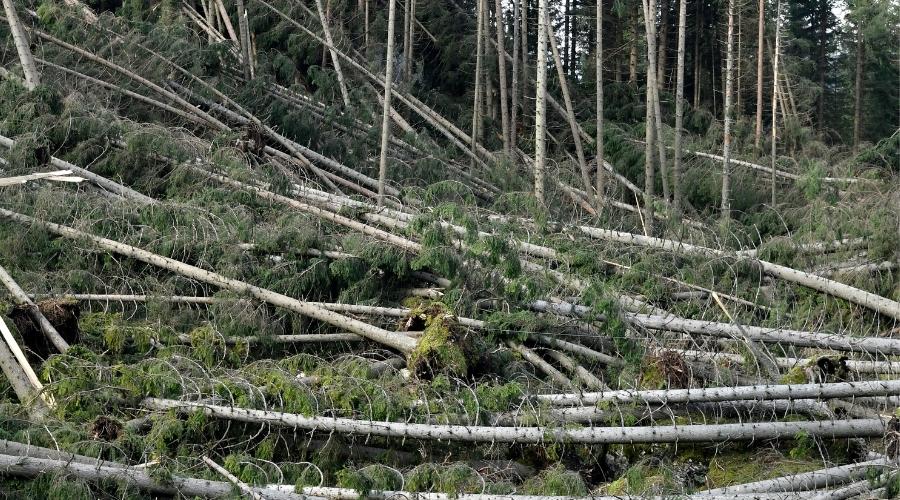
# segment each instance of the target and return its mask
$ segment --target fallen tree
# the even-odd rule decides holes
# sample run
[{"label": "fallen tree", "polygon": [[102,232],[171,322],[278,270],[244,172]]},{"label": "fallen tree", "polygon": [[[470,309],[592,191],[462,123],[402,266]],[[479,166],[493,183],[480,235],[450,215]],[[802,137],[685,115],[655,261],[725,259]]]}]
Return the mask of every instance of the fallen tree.
[{"label": "fallen tree", "polygon": [[304,430],[413,439],[485,442],[541,443],[550,442],[589,443],[596,444],[706,442],[791,438],[800,432],[829,438],[881,436],[886,426],[881,419],[835,420],[796,422],[753,422],[729,424],[635,427],[596,427],[580,429],[541,427],[508,427],[440,425],[362,420],[347,418],[308,416],[265,410],[259,410],[158,398],[147,398],[140,403],[144,408],[160,411],[178,410],[183,411],[200,411],[212,417],[243,422],[265,424]]}]

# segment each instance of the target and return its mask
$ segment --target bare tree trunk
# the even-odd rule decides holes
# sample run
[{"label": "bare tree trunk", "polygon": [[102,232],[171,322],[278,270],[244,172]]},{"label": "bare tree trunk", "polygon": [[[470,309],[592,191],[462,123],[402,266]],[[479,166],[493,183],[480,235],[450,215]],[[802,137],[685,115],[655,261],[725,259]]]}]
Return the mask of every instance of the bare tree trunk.
[{"label": "bare tree trunk", "polygon": [[0,282],[6,287],[16,304],[26,308],[43,334],[53,345],[60,353],[64,353],[68,350],[70,346],[62,337],[40,310],[38,306],[32,301],[2,266],[0,266]]},{"label": "bare tree trunk", "polygon": [[473,111],[472,121],[471,148],[473,157],[477,155],[477,143],[482,127],[482,80],[484,51],[483,36],[485,8],[484,3],[487,0],[477,0],[476,33],[476,58]]},{"label": "bare tree trunk", "polygon": [[416,15],[416,10],[417,0],[408,0],[410,3],[410,24],[408,29],[409,33],[409,42],[408,53],[406,57],[407,71],[407,78],[411,80],[414,70],[414,55],[415,37]]},{"label": "bare tree trunk", "polygon": [[673,211],[677,217],[681,211],[681,200],[682,196],[681,187],[682,138],[683,133],[685,57],[686,29],[686,20],[687,0],[679,0],[679,7],[677,62],[675,116],[675,126],[673,172]]},{"label": "bare tree trunk", "polygon": [[731,148],[732,92],[733,80],[732,76],[734,55],[733,50],[734,24],[734,0],[728,0],[727,11],[728,25],[726,47],[726,82],[723,115],[724,119],[723,148],[722,195],[721,216],[724,221],[730,220],[731,202],[731,167],[730,162]]},{"label": "bare tree trunk", "polygon": [[[553,57],[566,110],[566,116],[569,123],[583,184],[586,192],[590,195],[593,188],[587,164],[579,131],[579,125],[574,113],[574,108],[569,91],[568,86],[567,79],[559,52],[549,16],[544,20],[547,31],[546,35],[549,41],[551,52]],[[599,206],[599,200],[594,199],[594,206]]]},{"label": "bare tree trunk", "polygon": [[781,0],[778,0],[775,16],[775,47],[772,64],[773,68],[773,87],[772,100],[771,133],[771,151],[770,155],[771,167],[771,205],[775,209],[777,201],[776,193],[777,175],[776,163],[777,153],[777,128],[779,76],[779,56],[781,39],[780,30]]},{"label": "bare tree trunk", "polygon": [[631,37],[629,49],[629,83],[633,85],[637,85],[637,69],[638,49],[637,45],[638,39],[638,28],[637,30],[638,20],[636,15],[632,17],[631,30]]},{"label": "bare tree trunk", "polygon": [[669,0],[661,0],[661,17],[660,30],[658,40],[658,56],[656,77],[657,89],[661,91],[665,89],[665,84],[667,52],[669,11],[670,9]]},{"label": "bare tree trunk", "polygon": [[328,18],[325,13],[322,4],[322,0],[316,0],[316,5],[318,13],[322,26],[325,38],[328,44],[327,50],[329,50],[334,67],[345,108],[349,108],[351,104],[349,94],[341,67],[339,58],[335,50],[330,28],[328,25]]},{"label": "bare tree trunk", "polygon": [[516,150],[517,136],[518,112],[519,88],[519,54],[521,50],[521,42],[519,18],[521,11],[520,5],[523,0],[513,0],[513,15],[512,24],[513,29],[512,72],[511,95],[509,129],[509,145],[510,152]]},{"label": "bare tree trunk", "polygon": [[365,53],[368,54],[369,46],[369,23],[370,25],[369,16],[369,0],[364,0],[364,45]]},{"label": "bare tree trunk", "polygon": [[861,25],[861,20],[857,20],[856,53],[855,76],[854,110],[853,131],[853,151],[857,153],[859,149],[861,124],[862,118],[861,109],[863,86],[863,69],[864,49],[862,29]]},{"label": "bare tree trunk", "polygon": [[535,150],[534,173],[534,193],[539,203],[544,204],[544,186],[546,146],[545,130],[546,126],[547,44],[547,38],[548,30],[546,24],[548,17],[548,0],[539,0],[538,27],[535,103]]},{"label": "bare tree trunk", "polygon": [[410,33],[409,27],[411,23],[411,0],[403,0],[404,14],[403,33],[402,52],[403,58],[402,79],[408,80],[409,76],[407,69],[407,57],[409,53],[410,41],[409,37]]},{"label": "bare tree trunk", "polygon": [[765,20],[765,0],[759,0],[758,5],[758,30],[757,67],[756,100],[756,120],[754,140],[755,150],[759,156],[761,148],[762,126],[763,102],[763,81],[764,71],[763,56]]},{"label": "bare tree trunk", "polygon": [[309,416],[266,410],[259,410],[156,398],[147,398],[140,405],[155,410],[201,411],[213,417],[243,422],[262,423],[291,428],[350,434],[433,440],[450,440],[468,442],[507,442],[530,443],[560,442],[577,443],[615,443],[714,442],[730,440],[755,440],[792,437],[803,431],[811,436],[825,436],[830,438],[851,437],[871,437],[884,435],[885,425],[881,419],[836,420],[784,422],[629,427],[596,427],[571,429],[560,427],[513,427],[442,425],[363,420],[349,418]]},{"label": "bare tree trunk", "polygon": [[601,208],[606,191],[605,180],[604,155],[604,140],[603,136],[604,122],[603,56],[603,0],[596,0],[596,51],[595,56],[596,90],[596,137],[595,141],[596,151],[596,162],[597,168],[595,189],[597,197],[597,209]]},{"label": "bare tree trunk", "polygon": [[378,194],[377,201],[379,206],[383,206],[384,200],[385,185],[387,173],[387,158],[389,145],[390,127],[391,98],[393,82],[394,50],[394,33],[396,10],[396,0],[388,0],[389,4],[388,27],[388,34],[385,73],[383,108],[381,139],[381,147],[379,163],[379,171]]},{"label": "bare tree trunk", "polygon": [[15,9],[13,0],[3,0],[3,4],[13,41],[16,48],[23,71],[25,79],[25,85],[28,90],[34,90],[40,83],[40,76],[38,72],[31,52],[28,38],[21,24]]},{"label": "bare tree trunk", "polygon": [[700,55],[699,44],[701,28],[701,2],[697,2],[694,27],[694,52],[693,63],[694,67],[693,76],[694,76],[693,83],[694,87],[693,98],[693,109],[699,109],[701,92],[700,69]]},{"label": "bare tree trunk", "polygon": [[89,241],[99,248],[125,256],[190,277],[196,280],[236,292],[246,294],[262,301],[348,330],[407,354],[416,348],[416,341],[408,337],[396,334],[357,320],[296,299],[209,271],[135,247],[73,229],[69,227],[42,221],[0,208],[0,216],[25,224],[37,225],[54,234],[67,238]]},{"label": "bare tree trunk", "polygon": [[670,197],[669,182],[667,172],[667,166],[663,136],[663,132],[659,88],[656,80],[657,74],[656,62],[657,58],[657,51],[656,42],[657,38],[656,21],[656,0],[644,0],[643,5],[645,20],[645,27],[647,42],[647,59],[648,63],[647,78],[648,108],[651,107],[648,125],[656,128],[653,135],[656,143],[663,193],[663,198],[666,202]]},{"label": "bare tree trunk", "polygon": [[211,28],[208,39],[209,43],[213,43],[217,40],[213,30],[215,29],[216,19],[216,8],[214,4],[214,0],[207,0],[202,4],[205,8],[205,17],[207,25]]},{"label": "bare tree trunk", "polygon": [[239,39],[241,58],[241,64],[243,73],[245,80],[250,80],[251,76],[250,65],[250,57],[249,53],[250,49],[249,33],[247,23],[246,10],[243,0],[236,0],[237,13],[239,29]]},{"label": "bare tree trunk", "polygon": [[506,56],[504,40],[505,38],[505,26],[502,7],[502,0],[495,0],[495,19],[497,50],[497,60],[498,68],[500,109],[502,128],[504,153],[509,157],[512,153],[510,137],[510,124],[507,97],[508,90],[507,86],[506,63]]}]

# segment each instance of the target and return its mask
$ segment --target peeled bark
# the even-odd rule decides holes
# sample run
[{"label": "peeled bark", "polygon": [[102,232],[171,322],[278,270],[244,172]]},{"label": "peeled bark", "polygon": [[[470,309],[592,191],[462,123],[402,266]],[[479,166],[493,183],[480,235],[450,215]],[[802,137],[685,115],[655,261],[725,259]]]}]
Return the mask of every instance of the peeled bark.
[{"label": "peeled bark", "polygon": [[364,322],[335,313],[314,305],[234,279],[162,256],[125,244],[79,231],[66,226],[39,220],[0,208],[0,216],[25,224],[37,225],[54,234],[67,238],[89,241],[99,248],[125,256],[190,277],[199,281],[240,293],[248,295],[262,301],[327,323],[363,336],[369,339],[408,354],[416,348],[416,341],[404,336],[378,328]]},{"label": "peeled bark", "polygon": [[[381,137],[381,147],[379,161],[379,176],[377,201],[379,206],[384,205],[384,198],[387,173],[387,158],[389,145],[390,129],[391,96],[393,84],[394,46],[394,28],[395,22],[396,0],[388,0],[389,4],[386,65],[385,70],[383,107]],[[328,42],[329,47],[334,46]]]},{"label": "peeled bark", "polygon": [[23,71],[25,79],[25,87],[29,90],[34,90],[40,83],[40,76],[37,70],[31,50],[29,41],[16,12],[13,0],[3,0],[3,5],[7,20],[13,40]]},{"label": "peeled bark", "polygon": [[882,381],[874,381],[825,383],[821,384],[798,384],[764,385],[685,389],[641,390],[616,390],[575,394],[547,394],[537,395],[536,399],[558,406],[571,406],[607,402],[649,404],[665,404],[707,402],[719,402],[735,400],[774,399],[786,399],[790,400],[848,398],[866,396],[884,396],[897,394],[900,390],[900,380]]},{"label": "peeled bark", "polygon": [[780,422],[637,427],[599,427],[575,429],[540,427],[510,427],[441,425],[362,420],[335,417],[307,416],[274,411],[249,409],[167,399],[147,398],[140,403],[144,408],[160,411],[178,410],[185,411],[201,411],[209,416],[242,422],[265,424],[303,430],[427,440],[444,440],[470,442],[491,442],[540,443],[555,442],[597,444],[671,443],[676,442],[714,442],[787,438],[793,438],[799,432],[829,438],[882,436],[886,425],[879,419],[833,420],[805,422]]}]

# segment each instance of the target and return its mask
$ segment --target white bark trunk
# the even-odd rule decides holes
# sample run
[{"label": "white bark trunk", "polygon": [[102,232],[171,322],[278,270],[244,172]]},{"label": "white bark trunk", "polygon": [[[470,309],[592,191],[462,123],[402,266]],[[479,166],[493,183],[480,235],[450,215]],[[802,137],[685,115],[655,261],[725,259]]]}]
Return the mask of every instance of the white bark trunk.
[{"label": "white bark trunk", "polygon": [[776,34],[775,48],[773,58],[773,83],[771,127],[771,151],[770,155],[771,167],[771,202],[772,208],[776,207],[777,200],[776,189],[776,178],[777,170],[776,166],[777,152],[777,128],[778,100],[777,100],[779,85],[779,56],[781,39],[780,30],[781,0],[778,0],[775,16]]},{"label": "white bark trunk", "polygon": [[885,381],[842,382],[818,384],[798,384],[764,385],[685,389],[641,390],[623,390],[562,394],[547,394],[537,395],[536,399],[558,406],[572,406],[605,402],[651,404],[665,404],[707,402],[719,402],[735,400],[772,399],[827,399],[866,396],[883,396],[897,394],[900,390],[900,380]]},{"label": "white bark trunk", "polygon": [[38,325],[44,335],[60,353],[64,353],[68,350],[69,345],[61,336],[49,321],[43,314],[38,307],[27,295],[3,267],[0,265],[0,281],[8,290],[17,305],[27,308],[29,313]]},{"label": "white bark trunk", "polygon": [[686,0],[679,0],[678,46],[677,44],[676,88],[675,119],[674,156],[672,176],[673,197],[672,202],[673,213],[680,217],[682,192],[681,181],[682,146],[684,102],[686,26],[687,4]]},{"label": "white bark trunk", "polygon": [[891,467],[890,460],[880,458],[863,462],[827,468],[810,472],[797,474],[759,481],[698,492],[697,495],[703,498],[709,496],[733,494],[788,492],[799,492],[840,485],[865,476],[870,467]]},{"label": "white bark trunk", "polygon": [[36,219],[0,208],[0,216],[25,224],[35,224],[54,234],[72,239],[80,239],[90,241],[99,248],[125,256],[196,279],[202,282],[251,296],[257,299],[350,331],[408,354],[416,347],[416,342],[406,337],[378,328],[366,323],[278,293],[255,286],[239,280],[233,279],[125,244],[85,233],[68,227]]},{"label": "white bark trunk", "polygon": [[483,34],[485,10],[484,3],[487,0],[477,0],[476,33],[476,57],[474,91],[473,110],[470,142],[471,154],[473,161],[477,156],[477,141],[481,134],[483,124],[482,113],[482,86],[484,50],[483,42],[484,38]]},{"label": "white bark trunk", "polygon": [[734,0],[728,0],[727,13],[726,66],[726,79],[723,117],[724,121],[723,142],[722,196],[721,205],[721,219],[728,221],[731,217],[731,167],[730,163],[731,149],[732,100],[734,53],[733,47],[734,27]]},{"label": "white bark trunk", "polygon": [[340,60],[334,49],[334,43],[331,35],[331,31],[328,25],[328,20],[325,14],[322,4],[322,0],[316,0],[316,4],[318,15],[320,19],[325,38],[328,43],[327,47],[329,51],[335,71],[343,101],[345,108],[349,108],[351,104],[349,94],[341,67]]},{"label": "white bark trunk", "polygon": [[503,139],[503,144],[504,152],[508,158],[512,152],[510,138],[511,133],[510,126],[510,120],[507,93],[508,95],[506,68],[505,33],[504,29],[505,25],[502,6],[502,0],[495,0],[495,15],[497,58],[498,68],[500,109]]},{"label": "white bark trunk", "polygon": [[160,411],[178,410],[187,411],[201,411],[212,417],[251,423],[259,423],[304,430],[413,439],[473,442],[494,442],[539,443],[554,442],[607,444],[685,442],[708,442],[792,438],[799,432],[829,438],[882,436],[885,426],[881,419],[834,420],[806,422],[781,422],[635,427],[599,427],[575,429],[540,427],[509,427],[442,425],[360,420],[345,418],[306,416],[275,411],[259,410],[156,398],[147,398],[140,403],[144,408]]},{"label": "white bark trunk", "polygon": [[[55,157],[51,157],[50,161],[51,165],[62,170],[69,170],[78,175],[92,182],[102,188],[117,195],[146,204],[155,204],[157,201],[122,185]],[[1,135],[0,136],[0,146],[10,149],[16,145],[16,141]]]},{"label": "white bark trunk", "polygon": [[596,0],[596,24],[595,28],[596,34],[595,73],[596,101],[596,137],[595,141],[597,170],[595,182],[595,189],[597,197],[597,209],[601,209],[606,192],[604,160],[604,142],[603,138],[604,120],[603,58],[603,0]]},{"label": "white bark trunk", "polygon": [[13,0],[3,0],[3,5],[7,20],[23,71],[25,79],[25,85],[28,90],[34,90],[40,83],[40,76],[37,70],[31,50],[29,41],[16,12]]},{"label": "white bark trunk", "polygon": [[547,45],[547,35],[548,31],[545,25],[548,18],[548,0],[538,0],[538,28],[535,102],[535,148],[534,171],[534,194],[540,204],[544,204],[546,149],[546,127]]},{"label": "white bark trunk", "polygon": [[[386,63],[384,82],[384,91],[381,136],[381,145],[379,161],[378,206],[384,205],[384,199],[387,171],[387,165],[390,131],[390,125],[391,99],[393,83],[394,49],[394,40],[396,9],[396,0],[388,0],[389,4]],[[327,45],[333,48],[334,46],[326,41]]]},{"label": "white bark trunk", "polygon": [[755,129],[754,140],[755,151],[760,155],[761,149],[763,102],[764,62],[763,57],[763,53],[765,34],[765,0],[758,0],[758,8],[757,59],[756,103]]},{"label": "white bark trunk", "polygon": [[593,186],[584,153],[579,130],[579,125],[574,113],[574,108],[568,88],[567,78],[564,68],[562,60],[560,56],[551,22],[550,23],[549,13],[545,21],[545,26],[547,31],[546,36],[549,42],[566,110],[566,118],[569,124],[576,151],[576,155],[578,162],[584,188],[595,207],[599,207],[599,201],[596,193],[593,193]]}]

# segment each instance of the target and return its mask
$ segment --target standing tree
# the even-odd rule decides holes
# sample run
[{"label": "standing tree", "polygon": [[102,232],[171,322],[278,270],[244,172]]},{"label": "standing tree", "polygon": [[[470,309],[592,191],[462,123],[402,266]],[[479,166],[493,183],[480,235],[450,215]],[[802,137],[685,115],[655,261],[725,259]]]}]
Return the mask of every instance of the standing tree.
[{"label": "standing tree", "polygon": [[381,136],[381,146],[379,162],[379,173],[377,199],[377,204],[381,207],[384,203],[384,197],[387,168],[387,159],[389,144],[390,128],[391,95],[393,82],[394,50],[395,0],[388,0],[388,25],[385,72],[382,125]]},{"label": "standing tree", "polygon": [[333,63],[343,101],[345,107],[350,108],[350,99],[348,91],[341,67],[340,60],[333,41],[325,12],[322,5],[322,0],[316,0],[317,11],[321,21],[325,38],[326,39],[332,62]]},{"label": "standing tree", "polygon": [[472,164],[474,167],[474,159],[477,154],[477,142],[481,133],[482,125],[482,95],[482,72],[484,47],[483,44],[484,37],[482,31],[485,23],[484,18],[485,9],[484,4],[485,0],[477,0],[476,33],[476,59],[473,109],[471,143]]},{"label": "standing tree", "polygon": [[758,5],[757,69],[756,98],[756,120],[754,142],[755,151],[759,154],[761,146],[763,103],[763,86],[764,66],[763,61],[764,31],[765,0],[759,0]]},{"label": "standing tree", "polygon": [[[237,0],[236,4],[237,8],[239,35],[239,39],[241,58],[241,64],[244,77],[248,81],[251,77],[250,48],[249,33],[245,6],[243,0]],[[323,26],[326,21],[323,14],[319,14],[323,19]]]},{"label": "standing tree", "polygon": [[677,216],[681,210],[681,173],[684,100],[685,49],[686,39],[686,20],[687,0],[679,0],[679,7],[678,36],[677,56],[676,79],[675,126],[673,172],[672,186],[673,190],[673,210]]},{"label": "standing tree", "polygon": [[548,30],[546,24],[548,17],[548,0],[539,0],[538,11],[538,27],[535,102],[535,149],[534,172],[534,193],[539,203],[544,204],[544,183],[546,155],[545,147],[546,110],[547,62],[547,34]]},{"label": "standing tree", "polygon": [[603,129],[604,127],[604,104],[603,81],[603,4],[602,0],[596,0],[596,46],[595,61],[596,83],[596,162],[597,168],[595,189],[596,190],[598,210],[603,202],[605,190],[604,147]]},{"label": "standing tree", "polygon": [[731,191],[730,186],[731,178],[730,165],[731,145],[732,97],[734,54],[733,40],[734,34],[734,0],[728,0],[727,9],[727,24],[728,22],[726,45],[726,85],[725,89],[723,119],[724,117],[723,149],[722,194],[721,214],[724,221],[730,219],[731,201]]},{"label": "standing tree", "polygon": [[773,209],[776,204],[776,164],[777,142],[778,83],[779,75],[779,59],[781,40],[781,22],[780,18],[781,14],[781,0],[778,0],[775,15],[775,46],[772,65],[773,67],[773,80],[771,124],[771,201]]},{"label": "standing tree", "polygon": [[506,75],[506,55],[504,43],[505,34],[504,29],[505,24],[503,20],[502,0],[495,0],[495,17],[498,71],[500,92],[500,109],[502,128],[504,153],[508,156],[511,155],[510,126],[507,96],[508,91]]},{"label": "standing tree", "polygon": [[18,54],[25,78],[25,85],[27,89],[34,90],[40,83],[40,77],[36,67],[34,59],[30,49],[29,42],[24,30],[19,20],[12,0],[3,0],[3,4],[7,19],[16,49]]},{"label": "standing tree", "polygon": [[515,151],[517,140],[517,122],[519,90],[519,53],[521,49],[520,26],[519,21],[521,0],[513,0],[513,17],[512,22],[513,38],[512,61],[512,80],[510,88],[511,98],[509,113],[509,146],[510,152]]}]

